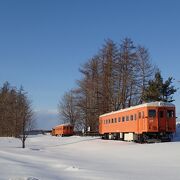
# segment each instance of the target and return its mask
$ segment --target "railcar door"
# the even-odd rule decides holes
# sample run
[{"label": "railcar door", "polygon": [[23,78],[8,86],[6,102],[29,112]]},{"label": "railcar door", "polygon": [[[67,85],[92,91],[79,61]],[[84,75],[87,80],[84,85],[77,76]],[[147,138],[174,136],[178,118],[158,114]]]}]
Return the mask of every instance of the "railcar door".
[{"label": "railcar door", "polygon": [[159,131],[161,132],[165,132],[166,131],[167,123],[166,112],[165,108],[159,108],[158,111],[158,123]]},{"label": "railcar door", "polygon": [[175,132],[176,126],[175,109],[173,108],[167,108],[166,113],[167,121],[166,130],[170,132]]},{"label": "railcar door", "polygon": [[138,134],[142,133],[142,128],[141,115],[141,111],[136,111],[138,112],[137,115],[137,130]]}]

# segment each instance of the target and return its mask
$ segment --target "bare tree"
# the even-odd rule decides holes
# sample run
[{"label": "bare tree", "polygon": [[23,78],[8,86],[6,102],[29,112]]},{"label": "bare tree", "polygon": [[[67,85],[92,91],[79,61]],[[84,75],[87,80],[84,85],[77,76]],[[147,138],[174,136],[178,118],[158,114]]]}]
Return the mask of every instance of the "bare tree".
[{"label": "bare tree", "polygon": [[103,48],[101,51],[100,58],[101,56],[101,80],[102,86],[101,93],[103,97],[102,101],[103,105],[103,113],[105,113],[116,109],[116,100],[115,93],[116,83],[115,74],[116,76],[115,68],[118,57],[118,50],[117,46],[112,40],[108,40],[103,47]]},{"label": "bare tree", "polygon": [[144,94],[145,90],[148,85],[148,83],[153,77],[155,73],[155,66],[153,66],[150,60],[150,56],[148,51],[145,47],[139,46],[137,48],[137,58],[138,62],[137,67],[137,86],[139,97],[139,102],[142,102],[142,98]]},{"label": "bare tree", "polygon": [[120,67],[121,85],[121,91],[120,104],[120,108],[124,108],[128,106],[131,106],[132,104],[134,93],[134,87],[136,82],[135,80],[136,74],[135,76],[136,64],[136,60],[137,58],[135,46],[132,40],[128,38],[125,38],[120,46],[120,61],[119,63]]},{"label": "bare tree", "polygon": [[76,102],[73,91],[72,90],[70,91],[65,93],[58,105],[58,110],[59,114],[62,119],[64,123],[69,123],[73,125],[74,126],[76,122],[76,121],[78,118],[78,114],[77,109]]},{"label": "bare tree", "polygon": [[34,118],[33,116],[33,112],[31,107],[31,103],[27,96],[27,94],[28,93],[24,92],[23,88],[20,88],[19,92],[18,90],[17,107],[17,111],[20,116],[19,117],[18,125],[19,129],[19,132],[17,136],[22,142],[22,148],[25,148],[25,142],[28,136],[30,131],[34,128],[35,124]]},{"label": "bare tree", "polygon": [[95,56],[87,62],[81,69],[80,72],[81,72],[83,76],[82,80],[79,80],[78,83],[79,88],[77,90],[77,94],[79,101],[78,105],[81,110],[81,120],[82,118],[84,119],[84,123],[86,130],[89,126],[92,131],[96,131],[97,130],[98,122],[97,120],[100,112],[102,111],[101,107],[102,101],[102,96],[101,87],[100,70],[99,56]]}]

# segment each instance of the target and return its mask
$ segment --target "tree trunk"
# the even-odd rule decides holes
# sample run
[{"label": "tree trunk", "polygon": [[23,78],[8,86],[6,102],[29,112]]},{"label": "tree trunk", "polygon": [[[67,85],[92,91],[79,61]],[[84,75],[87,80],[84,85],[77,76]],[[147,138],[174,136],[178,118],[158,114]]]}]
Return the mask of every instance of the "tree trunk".
[{"label": "tree trunk", "polygon": [[22,141],[22,148],[25,148],[25,138],[23,138]]}]

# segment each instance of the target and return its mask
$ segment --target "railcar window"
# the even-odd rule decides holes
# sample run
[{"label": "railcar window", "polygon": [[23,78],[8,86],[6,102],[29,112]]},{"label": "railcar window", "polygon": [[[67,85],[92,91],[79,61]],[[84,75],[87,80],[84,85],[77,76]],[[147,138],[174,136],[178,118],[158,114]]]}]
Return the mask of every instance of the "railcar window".
[{"label": "railcar window", "polygon": [[156,117],[156,111],[152,109],[148,111],[148,117]]},{"label": "railcar window", "polygon": [[160,118],[163,118],[163,111],[160,111],[159,114]]},{"label": "railcar window", "polygon": [[167,117],[170,118],[174,117],[174,111],[172,110],[167,110]]},{"label": "railcar window", "polygon": [[109,120],[109,125],[111,122],[109,118]]},{"label": "railcar window", "polygon": [[130,120],[133,120],[133,115],[131,115],[130,118]]},{"label": "railcar window", "polygon": [[113,122],[113,117],[112,119],[112,124]]},{"label": "railcar window", "polygon": [[117,120],[115,117],[115,120],[114,118],[116,124]]},{"label": "railcar window", "polygon": [[142,113],[142,118],[144,118],[144,110]]},{"label": "railcar window", "polygon": [[122,122],[126,121],[125,120],[125,117],[122,117]]},{"label": "railcar window", "polygon": [[121,120],[120,116],[118,119],[118,122],[122,121]]},{"label": "railcar window", "polygon": [[129,121],[129,116],[126,116],[126,121]]},{"label": "railcar window", "polygon": [[134,120],[136,120],[136,114],[134,114]]},{"label": "railcar window", "polygon": [[139,112],[139,118],[141,118],[141,112]]}]

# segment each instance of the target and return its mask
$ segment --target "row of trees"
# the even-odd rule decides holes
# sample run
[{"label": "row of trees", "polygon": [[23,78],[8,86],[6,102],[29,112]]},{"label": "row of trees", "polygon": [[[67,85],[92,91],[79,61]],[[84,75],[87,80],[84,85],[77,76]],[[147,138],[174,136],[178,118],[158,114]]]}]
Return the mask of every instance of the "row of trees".
[{"label": "row of trees", "polygon": [[90,127],[92,131],[98,131],[98,118],[101,114],[121,109],[142,103],[148,101],[156,100],[173,101],[170,97],[176,90],[171,84],[172,82],[172,78],[170,78],[164,83],[159,70],[151,63],[148,50],[144,47],[139,45],[135,45],[131,39],[125,38],[120,44],[116,44],[111,40],[107,40],[100,51],[92,58],[87,61],[80,69],[82,75],[81,79],[77,81],[77,87],[68,92],[65,93],[59,103],[58,108],[61,119],[74,125],[78,129]]},{"label": "row of trees", "polygon": [[27,137],[27,132],[32,129],[34,124],[33,113],[31,108],[31,104],[27,96],[27,93],[23,90],[22,86],[19,90],[15,87],[11,87],[9,83],[7,81],[0,89],[0,136],[10,136],[20,138],[22,141],[22,146],[24,149],[25,145],[25,141]]}]

